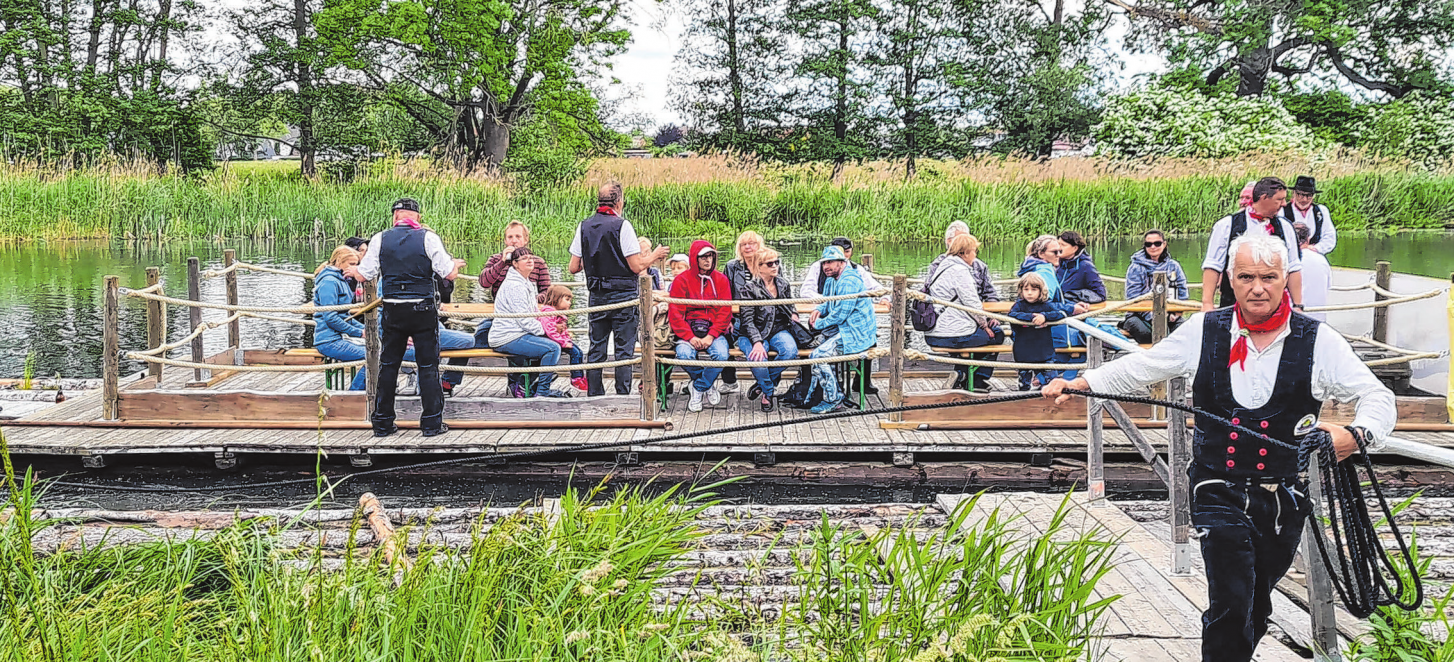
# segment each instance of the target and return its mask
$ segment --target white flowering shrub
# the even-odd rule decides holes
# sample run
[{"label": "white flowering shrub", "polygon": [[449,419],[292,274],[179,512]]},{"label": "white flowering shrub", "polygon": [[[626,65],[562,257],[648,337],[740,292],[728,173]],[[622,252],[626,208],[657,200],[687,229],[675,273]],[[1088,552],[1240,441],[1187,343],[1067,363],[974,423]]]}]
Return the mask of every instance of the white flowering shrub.
[{"label": "white flowering shrub", "polygon": [[1129,94],[1113,96],[1108,100],[1102,122],[1094,128],[1099,153],[1113,156],[1142,157],[1149,156],[1222,158],[1255,151],[1286,151],[1313,148],[1315,140],[1311,130],[1299,123],[1277,100],[1267,97],[1208,96],[1197,91],[1153,86]]},{"label": "white flowering shrub", "polygon": [[1428,168],[1433,169],[1450,162],[1454,157],[1454,96],[1420,92],[1414,92],[1400,99],[1375,108],[1368,120],[1357,127],[1356,134],[1360,144],[1382,155],[1401,157]]}]

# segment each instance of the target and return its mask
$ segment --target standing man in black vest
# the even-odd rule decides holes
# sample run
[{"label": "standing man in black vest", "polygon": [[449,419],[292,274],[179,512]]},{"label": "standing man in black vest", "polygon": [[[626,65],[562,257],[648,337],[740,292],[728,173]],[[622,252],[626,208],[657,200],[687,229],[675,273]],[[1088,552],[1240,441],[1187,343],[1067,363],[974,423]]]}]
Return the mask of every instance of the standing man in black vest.
[{"label": "standing man in black vest", "polygon": [[1316,196],[1321,192],[1317,189],[1315,178],[1310,176],[1298,176],[1292,191],[1292,201],[1282,209],[1282,217],[1290,224],[1294,226],[1300,223],[1306,225],[1312,234],[1307,249],[1324,256],[1329,255],[1336,246],[1336,232],[1332,223],[1327,207],[1316,203]]},{"label": "standing man in black vest", "polygon": [[1212,311],[1216,306],[1216,297],[1220,292],[1220,306],[1230,306],[1234,298],[1231,280],[1225,276],[1232,262],[1233,254],[1229,249],[1234,241],[1245,234],[1258,234],[1274,236],[1285,243],[1288,257],[1285,267],[1288,274],[1287,283],[1291,293],[1293,306],[1302,309],[1301,265],[1300,254],[1291,223],[1280,217],[1280,213],[1287,198],[1287,188],[1283,181],[1273,176],[1257,181],[1253,188],[1251,205],[1218,221],[1213,227],[1203,266],[1202,312]]},{"label": "standing man in black vest", "polygon": [[[1190,472],[1192,523],[1198,533],[1208,580],[1209,608],[1203,615],[1202,659],[1206,662],[1248,662],[1268,628],[1272,592],[1293,561],[1309,509],[1307,482],[1298,472],[1298,444],[1317,427],[1330,433],[1340,462],[1358,450],[1360,438],[1370,451],[1379,449],[1396,424],[1395,396],[1371,373],[1336,329],[1293,311],[1287,281],[1285,244],[1279,238],[1248,233],[1231,244],[1235,305],[1195,316],[1149,350],[1133,353],[1086,372],[1074,381],[1054,380],[1041,392],[1064,403],[1066,387],[1110,394],[1133,394],[1148,386],[1177,376],[1191,379],[1194,408],[1221,418],[1197,414]],[[1346,427],[1317,422],[1325,399],[1357,403],[1354,421]],[[1238,431],[1222,421],[1249,428],[1281,443],[1273,444]]]},{"label": "standing man in black vest", "polygon": [[[573,274],[585,271],[590,307],[613,304],[635,299],[638,295],[638,276],[654,263],[671,254],[668,245],[659,246],[651,253],[643,253],[633,226],[620,215],[624,206],[624,191],[618,182],[599,187],[597,212],[579,224],[571,244],[568,271]],[[588,363],[606,362],[608,342],[614,337],[614,360],[628,360],[633,357],[638,339],[638,312],[634,306],[608,311],[588,315],[590,344],[586,359]],[[614,368],[615,392],[620,395],[631,394],[632,366]],[[605,394],[601,369],[586,370],[589,397]]]},{"label": "standing man in black vest", "polygon": [[393,227],[372,237],[368,250],[358,268],[364,279],[380,278],[382,325],[380,365],[372,424],[375,437],[386,437],[397,431],[395,423],[395,389],[400,366],[410,340],[414,343],[422,410],[420,428],[423,436],[432,437],[449,430],[442,420],[443,392],[439,371],[439,304],[435,282],[436,275],[452,283],[465,261],[450,258],[437,234],[420,226],[420,204],[412,198],[401,198],[393,204]]}]

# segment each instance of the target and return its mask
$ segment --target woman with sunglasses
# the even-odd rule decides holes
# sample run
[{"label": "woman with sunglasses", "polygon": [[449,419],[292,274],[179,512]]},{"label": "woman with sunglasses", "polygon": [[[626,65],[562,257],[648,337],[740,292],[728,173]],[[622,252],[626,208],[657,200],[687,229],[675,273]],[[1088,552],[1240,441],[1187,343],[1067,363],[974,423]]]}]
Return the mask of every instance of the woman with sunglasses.
[{"label": "woman with sunglasses", "polygon": [[[1172,292],[1177,299],[1185,300],[1189,297],[1185,274],[1179,263],[1170,257],[1169,242],[1162,231],[1154,229],[1146,232],[1143,238],[1143,248],[1133,255],[1126,274],[1126,295],[1129,300],[1150,291],[1155,272],[1166,272]],[[1146,344],[1151,342],[1152,334],[1151,312],[1128,314],[1121,326],[1137,343]],[[1168,317],[1168,333],[1178,327],[1183,320],[1179,313],[1170,313]]]},{"label": "woman with sunglasses", "polygon": [[[737,316],[739,331],[736,343],[738,349],[746,355],[748,361],[757,362],[769,361],[768,350],[776,352],[775,361],[784,361],[798,359],[798,347],[789,325],[797,319],[796,309],[790,304],[741,306]],[[753,277],[738,290],[737,300],[767,300],[792,298],[791,284],[780,275],[781,265],[779,253],[770,247],[758,247],[749,260]],[[748,393],[748,398],[759,402],[764,413],[775,410],[774,392],[784,368],[753,367],[752,372],[756,381]]]}]

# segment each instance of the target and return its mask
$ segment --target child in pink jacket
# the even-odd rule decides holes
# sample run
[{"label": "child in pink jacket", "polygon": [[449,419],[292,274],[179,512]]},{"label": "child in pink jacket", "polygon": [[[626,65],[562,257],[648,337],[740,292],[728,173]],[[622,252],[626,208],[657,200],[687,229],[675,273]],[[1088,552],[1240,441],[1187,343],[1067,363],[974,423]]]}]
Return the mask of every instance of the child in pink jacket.
[{"label": "child in pink jacket", "polygon": [[[541,317],[546,336],[559,344],[563,354],[569,355],[571,365],[580,365],[583,361],[583,353],[575,344],[568,330],[568,321],[565,315]],[[566,311],[570,309],[573,301],[573,293],[570,288],[560,285],[552,285],[543,293],[540,311],[545,312]],[[571,382],[574,387],[583,391],[587,390],[587,383],[583,371],[574,369],[571,373]]]}]

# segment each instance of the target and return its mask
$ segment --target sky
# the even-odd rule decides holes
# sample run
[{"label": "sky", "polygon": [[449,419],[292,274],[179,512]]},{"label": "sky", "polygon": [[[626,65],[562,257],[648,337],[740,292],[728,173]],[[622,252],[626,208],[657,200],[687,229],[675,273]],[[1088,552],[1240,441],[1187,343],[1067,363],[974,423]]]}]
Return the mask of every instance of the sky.
[{"label": "sky", "polygon": [[[623,89],[615,89],[615,94],[634,93],[636,98],[622,108],[625,113],[641,113],[654,118],[656,128],[671,123],[682,124],[681,116],[669,108],[669,84],[673,71],[675,55],[681,47],[684,25],[681,16],[653,0],[632,0],[632,11],[634,18],[632,28],[633,40],[626,52],[617,58],[611,75],[622,82]],[[1125,66],[1117,81],[1120,86],[1130,85],[1135,76],[1164,71],[1167,63],[1158,55],[1126,53],[1121,47],[1127,26],[1124,18],[1118,17],[1107,32],[1107,42],[1112,56]]]}]

